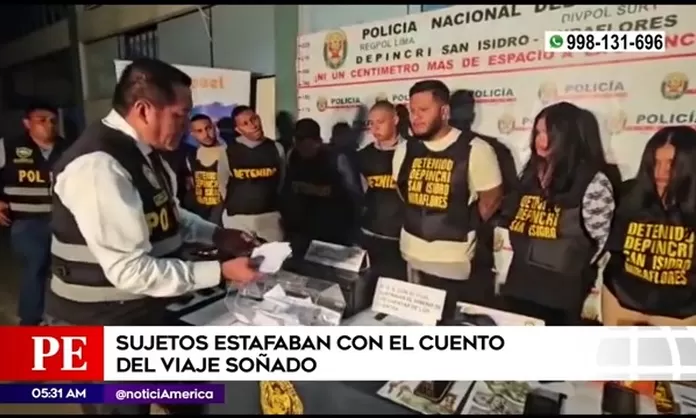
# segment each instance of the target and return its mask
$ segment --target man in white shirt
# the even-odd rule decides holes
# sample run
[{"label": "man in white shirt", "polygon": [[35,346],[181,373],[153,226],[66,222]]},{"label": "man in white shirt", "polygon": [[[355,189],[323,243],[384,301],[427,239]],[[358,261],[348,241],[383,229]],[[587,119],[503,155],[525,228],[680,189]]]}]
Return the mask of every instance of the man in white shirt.
[{"label": "man in white shirt", "polygon": [[409,266],[409,280],[428,286],[447,290],[444,316],[451,315],[456,303],[468,291],[465,282],[469,277],[473,252],[473,240],[468,239],[473,229],[472,216],[476,210],[481,219],[487,220],[496,212],[502,199],[502,178],[495,151],[484,141],[450,126],[449,90],[445,84],[437,80],[425,80],[415,84],[410,90],[410,118],[414,139],[405,142],[396,149],[393,160],[393,176],[400,194],[406,205],[400,240],[401,251]]},{"label": "man in white shirt", "polygon": [[[215,245],[222,251],[233,253],[249,249],[248,237],[239,231],[224,230],[179,207],[175,197],[175,177],[157,151],[176,149],[186,127],[191,106],[191,79],[178,69],[158,60],[143,59],[135,61],[125,69],[115,88],[112,111],[100,122],[89,127],[57,163],[54,169],[55,185],[53,198],[52,241],[53,272],[46,310],[53,323],[79,325],[165,325],[165,308],[171,298],[193,291],[219,285],[222,279],[243,284],[255,279],[258,273],[247,258],[241,257],[222,262],[215,261],[189,262],[176,258],[183,241]],[[149,414],[149,405],[98,405],[99,414]]]}]

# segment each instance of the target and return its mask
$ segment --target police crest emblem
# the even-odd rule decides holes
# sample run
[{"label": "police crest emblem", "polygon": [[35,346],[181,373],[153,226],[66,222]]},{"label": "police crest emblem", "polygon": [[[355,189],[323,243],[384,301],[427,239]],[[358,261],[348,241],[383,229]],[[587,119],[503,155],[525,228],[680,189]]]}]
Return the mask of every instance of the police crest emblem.
[{"label": "police crest emblem", "polygon": [[688,76],[681,72],[674,72],[666,75],[661,85],[661,93],[664,98],[668,100],[677,100],[687,93],[689,82]]},{"label": "police crest emblem", "polygon": [[25,163],[23,164],[29,164],[34,162],[33,155],[33,150],[28,147],[16,147],[15,152],[16,157],[12,162],[19,164]]},{"label": "police crest emblem", "polygon": [[346,60],[348,47],[347,36],[342,30],[335,30],[337,31],[332,31],[327,34],[324,41],[323,52],[323,58],[327,67],[332,70],[336,70],[342,67]]},{"label": "police crest emblem", "polygon": [[16,156],[21,159],[27,159],[31,157],[33,153],[33,149],[26,147],[19,147],[17,148],[16,149]]},{"label": "police crest emblem", "polygon": [[263,415],[300,415],[304,414],[304,409],[303,404],[293,384],[288,381],[263,381],[259,383],[260,387],[260,402]]}]

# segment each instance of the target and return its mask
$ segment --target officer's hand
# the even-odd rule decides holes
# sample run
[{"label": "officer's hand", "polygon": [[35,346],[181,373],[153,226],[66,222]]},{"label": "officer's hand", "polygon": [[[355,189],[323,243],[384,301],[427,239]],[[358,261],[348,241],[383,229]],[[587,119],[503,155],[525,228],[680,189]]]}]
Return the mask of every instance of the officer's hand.
[{"label": "officer's hand", "polygon": [[221,270],[223,278],[228,281],[238,284],[244,284],[256,280],[261,276],[257,269],[257,266],[247,257],[238,257],[221,263]]},{"label": "officer's hand", "polygon": [[219,252],[224,255],[233,256],[247,255],[259,244],[254,236],[243,231],[232,229],[226,229],[218,228],[213,237],[213,242]]},{"label": "officer's hand", "polygon": [[0,201],[0,225],[5,226],[9,226],[11,223],[10,212],[8,203]]}]

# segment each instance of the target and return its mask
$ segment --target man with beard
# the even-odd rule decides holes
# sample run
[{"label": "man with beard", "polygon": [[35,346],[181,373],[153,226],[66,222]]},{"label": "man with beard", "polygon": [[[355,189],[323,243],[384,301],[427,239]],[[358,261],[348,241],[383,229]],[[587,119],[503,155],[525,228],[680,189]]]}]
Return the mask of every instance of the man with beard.
[{"label": "man with beard", "polygon": [[284,175],[285,153],[281,144],[265,136],[260,117],[251,107],[242,105],[234,108],[231,115],[238,137],[228,145],[224,163],[220,163],[220,188],[223,192],[225,210],[222,217],[223,226],[250,232],[267,241],[279,241],[283,239],[283,232],[280,224],[279,197]]},{"label": "man with beard", "polygon": [[210,117],[203,114],[198,114],[191,117],[190,128],[191,136],[197,141],[198,147],[189,149],[186,161],[189,175],[188,182],[192,191],[192,201],[190,209],[201,217],[217,224],[221,223],[222,195],[219,184],[219,163],[225,152],[225,146],[218,141],[216,129]]},{"label": "man with beard", "polygon": [[393,174],[399,193],[406,204],[404,222],[400,239],[400,249],[409,266],[409,280],[420,284],[445,290],[447,294],[443,318],[451,315],[458,300],[465,298],[470,291],[466,285],[471,268],[471,259],[474,248],[472,215],[477,211],[481,220],[486,221],[497,211],[502,199],[502,177],[495,152],[487,143],[469,132],[463,132],[449,125],[450,113],[450,92],[445,84],[437,80],[424,80],[413,85],[409,92],[410,118],[414,139],[399,146],[394,154],[393,165]]}]

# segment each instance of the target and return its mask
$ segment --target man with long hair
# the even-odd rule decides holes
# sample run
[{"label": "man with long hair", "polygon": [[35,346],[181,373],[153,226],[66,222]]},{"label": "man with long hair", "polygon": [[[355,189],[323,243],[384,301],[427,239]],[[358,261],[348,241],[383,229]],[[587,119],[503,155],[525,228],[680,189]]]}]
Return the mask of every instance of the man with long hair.
[{"label": "man with long hair", "polygon": [[646,144],[634,185],[622,199],[607,244],[610,259],[604,271],[604,286],[602,292],[602,322],[608,326],[646,324],[655,326],[696,325],[696,272],[694,266],[696,259],[694,248],[696,229],[696,130],[686,126],[670,126],[657,131]]},{"label": "man with long hair", "polygon": [[543,109],[535,118],[531,139],[531,158],[522,172],[519,189],[504,209],[514,255],[505,283],[501,290],[507,310],[542,319],[549,325],[570,325],[580,323],[582,307],[595,282],[597,272],[594,263],[607,238],[615,206],[612,185],[603,170],[603,162],[593,157],[578,128],[577,108],[570,103],[560,102]]}]

